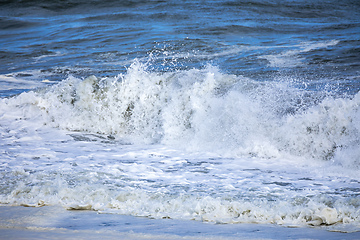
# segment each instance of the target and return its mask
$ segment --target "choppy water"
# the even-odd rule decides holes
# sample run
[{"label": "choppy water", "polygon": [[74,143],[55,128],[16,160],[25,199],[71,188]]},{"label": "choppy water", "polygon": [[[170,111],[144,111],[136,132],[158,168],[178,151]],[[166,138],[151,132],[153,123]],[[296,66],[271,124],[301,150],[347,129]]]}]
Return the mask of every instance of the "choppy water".
[{"label": "choppy water", "polygon": [[0,200],[1,204],[30,206],[61,205],[68,209],[90,209],[105,213],[114,213],[155,218],[168,218],[230,223],[272,223],[288,225],[333,225],[346,231],[355,231],[360,229],[360,92],[360,6],[358,1],[85,1],[3,1],[0,6],[0,144],[1,148],[0,171]]}]

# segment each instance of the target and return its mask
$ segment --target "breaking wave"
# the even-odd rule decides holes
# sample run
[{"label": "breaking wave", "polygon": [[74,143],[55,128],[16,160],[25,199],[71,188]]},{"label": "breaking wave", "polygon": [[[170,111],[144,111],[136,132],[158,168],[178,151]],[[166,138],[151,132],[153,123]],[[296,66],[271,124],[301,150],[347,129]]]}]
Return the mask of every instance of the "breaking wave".
[{"label": "breaking wave", "polygon": [[50,126],[73,131],[82,131],[108,135],[134,143],[152,144],[157,143],[180,146],[190,150],[209,150],[226,155],[242,155],[272,158],[287,155],[329,160],[348,159],[339,164],[353,166],[359,162],[360,94],[346,97],[335,97],[323,92],[312,92],[296,88],[285,82],[260,82],[244,77],[221,73],[217,68],[209,65],[203,68],[184,71],[162,72],[148,71],[146,65],[136,61],[128,69],[126,73],[113,78],[99,78],[91,76],[83,80],[75,77],[70,77],[56,85],[41,90],[24,93],[12,98],[2,100],[3,108],[19,109],[17,119],[31,119]]}]

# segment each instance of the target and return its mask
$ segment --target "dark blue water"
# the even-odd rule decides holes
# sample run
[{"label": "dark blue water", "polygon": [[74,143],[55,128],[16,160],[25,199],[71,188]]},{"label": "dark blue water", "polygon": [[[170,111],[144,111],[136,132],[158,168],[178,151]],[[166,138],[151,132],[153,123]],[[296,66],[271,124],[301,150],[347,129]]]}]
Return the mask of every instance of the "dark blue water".
[{"label": "dark blue water", "polygon": [[[135,58],[145,62],[150,61],[151,68],[157,71],[170,71],[203,67],[207,64],[217,65],[225,73],[240,75],[261,81],[274,81],[283,80],[296,82],[299,87],[318,90],[327,87],[332,91],[345,92],[353,94],[359,91],[360,53],[360,1],[319,1],[315,0],[289,1],[145,1],[0,1],[0,74],[12,77],[40,81],[47,79],[60,82],[70,74],[79,77],[86,77],[93,74],[99,77],[114,76],[125,71]],[[8,96],[21,91],[15,87],[8,91],[2,90],[2,96]]]}]

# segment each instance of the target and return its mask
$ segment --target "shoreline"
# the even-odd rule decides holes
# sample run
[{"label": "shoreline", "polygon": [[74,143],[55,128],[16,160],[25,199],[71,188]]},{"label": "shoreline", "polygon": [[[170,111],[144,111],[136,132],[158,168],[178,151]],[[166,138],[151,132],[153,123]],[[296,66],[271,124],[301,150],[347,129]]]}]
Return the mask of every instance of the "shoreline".
[{"label": "shoreline", "polygon": [[341,233],[333,231],[320,227],[313,228],[309,227],[305,227],[295,228],[276,225],[254,224],[218,224],[202,222],[170,219],[151,219],[144,217],[140,217],[112,214],[99,214],[94,211],[70,211],[58,206],[47,206],[36,208],[32,207],[12,206],[0,206],[0,239],[104,239],[176,239],[210,239],[221,239],[225,240],[236,239],[335,239],[360,239],[360,232]]}]

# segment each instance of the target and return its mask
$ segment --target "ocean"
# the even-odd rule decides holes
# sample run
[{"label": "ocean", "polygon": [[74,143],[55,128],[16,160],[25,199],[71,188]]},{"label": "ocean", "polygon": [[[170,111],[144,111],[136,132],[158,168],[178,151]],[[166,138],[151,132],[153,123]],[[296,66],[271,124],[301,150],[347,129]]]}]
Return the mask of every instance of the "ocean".
[{"label": "ocean", "polygon": [[284,0],[204,1],[82,0],[66,1],[2,0],[0,6],[0,234],[7,239],[69,238],[140,239],[325,239],[360,239],[360,2],[356,0]]}]

